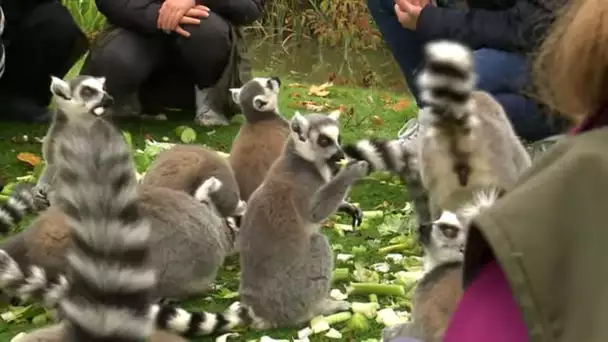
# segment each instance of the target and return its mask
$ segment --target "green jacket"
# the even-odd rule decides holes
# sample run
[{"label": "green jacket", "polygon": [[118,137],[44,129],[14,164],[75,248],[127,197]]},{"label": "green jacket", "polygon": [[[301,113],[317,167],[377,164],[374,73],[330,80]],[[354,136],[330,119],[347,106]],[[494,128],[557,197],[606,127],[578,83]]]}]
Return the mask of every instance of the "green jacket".
[{"label": "green jacket", "polygon": [[473,223],[467,245],[464,275],[465,286],[493,253],[506,274],[529,331],[530,342],[608,342],[608,127],[575,136],[567,137],[535,161],[534,165],[524,174],[514,188],[493,207],[482,214]]}]

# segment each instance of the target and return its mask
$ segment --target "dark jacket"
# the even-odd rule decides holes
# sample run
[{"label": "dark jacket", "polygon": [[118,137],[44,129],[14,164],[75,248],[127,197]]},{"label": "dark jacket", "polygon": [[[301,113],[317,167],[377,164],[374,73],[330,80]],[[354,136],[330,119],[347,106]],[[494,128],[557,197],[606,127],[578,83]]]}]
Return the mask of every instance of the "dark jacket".
[{"label": "dark jacket", "polygon": [[47,2],[57,2],[60,0],[0,0],[0,5],[4,12],[6,18],[5,29],[3,35],[3,40],[10,41],[16,28],[19,26],[23,19],[25,17],[39,4]]},{"label": "dark jacket", "polygon": [[545,34],[549,25],[553,21],[554,7],[549,0],[468,0],[469,9],[460,9],[426,6],[421,12],[417,26],[417,31],[426,41],[440,39],[452,39],[460,41],[474,49],[485,48],[491,48],[511,52],[526,53],[534,51]]},{"label": "dark jacket", "polygon": [[[96,0],[96,4],[98,9],[107,19],[112,24],[133,31],[143,33],[153,33],[158,31],[156,24],[158,13],[163,1],[153,0]],[[263,7],[264,0],[195,0],[199,4],[207,5],[214,12],[224,17],[234,25],[238,26],[250,24],[261,16]]]}]

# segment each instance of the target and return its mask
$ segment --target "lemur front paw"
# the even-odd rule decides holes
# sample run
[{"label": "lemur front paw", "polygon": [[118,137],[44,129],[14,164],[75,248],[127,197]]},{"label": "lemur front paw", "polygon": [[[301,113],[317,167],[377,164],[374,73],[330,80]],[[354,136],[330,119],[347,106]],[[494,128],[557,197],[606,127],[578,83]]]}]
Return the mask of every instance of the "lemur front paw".
[{"label": "lemur front paw", "polygon": [[368,175],[371,171],[370,164],[366,161],[360,160],[362,161],[353,161],[349,162],[343,170],[343,172],[347,172],[348,176],[356,180],[363,177]]},{"label": "lemur front paw", "polygon": [[200,187],[196,190],[195,194],[195,198],[199,201],[204,201],[208,199],[210,194],[219,190],[223,183],[218,179],[214,177],[210,177],[202,183]]},{"label": "lemur front paw", "polygon": [[48,208],[50,205],[49,195],[51,190],[50,184],[38,184],[32,188],[32,194],[34,198],[34,204],[38,210],[42,210]]},{"label": "lemur front paw", "polygon": [[345,213],[351,216],[352,220],[352,226],[355,227],[360,226],[362,223],[363,215],[363,211],[359,208],[352,204],[348,203],[344,202],[346,203],[342,203],[338,208],[338,211]]}]

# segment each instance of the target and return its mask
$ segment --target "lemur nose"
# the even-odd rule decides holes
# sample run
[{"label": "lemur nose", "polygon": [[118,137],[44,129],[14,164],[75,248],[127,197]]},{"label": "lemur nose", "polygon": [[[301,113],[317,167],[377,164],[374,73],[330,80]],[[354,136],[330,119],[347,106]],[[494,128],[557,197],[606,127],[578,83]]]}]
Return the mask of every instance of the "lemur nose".
[{"label": "lemur nose", "polygon": [[102,106],[108,107],[113,105],[114,103],[114,99],[112,96],[108,94],[104,94],[101,101]]}]

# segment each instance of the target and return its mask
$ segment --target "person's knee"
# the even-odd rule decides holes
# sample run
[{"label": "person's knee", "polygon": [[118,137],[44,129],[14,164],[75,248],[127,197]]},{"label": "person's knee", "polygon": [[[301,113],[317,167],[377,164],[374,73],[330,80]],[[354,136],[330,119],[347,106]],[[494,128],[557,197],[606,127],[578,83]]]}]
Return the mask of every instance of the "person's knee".
[{"label": "person's knee", "polygon": [[71,46],[76,39],[78,39],[82,32],[69,11],[59,2],[44,2],[34,8],[28,19],[30,27],[47,43],[52,43],[57,44],[57,48],[61,48],[66,45]]},{"label": "person's knee", "polygon": [[209,17],[202,19],[199,25],[185,25],[184,29],[190,33],[190,37],[180,37],[178,43],[179,48],[183,56],[188,60],[192,59],[210,63],[224,60],[228,57],[231,45],[230,34],[230,24],[220,16],[214,13],[210,13]]},{"label": "person's knee", "polygon": [[119,32],[102,46],[96,47],[91,53],[88,69],[91,74],[106,77],[106,84],[109,92],[113,94],[121,93],[132,88],[136,88],[148,75],[141,70],[140,65],[142,58],[146,58],[145,52],[140,51],[140,44],[133,40],[137,39],[136,34],[129,31],[124,30]]},{"label": "person's knee", "polygon": [[477,88],[492,94],[507,92],[517,92],[524,84],[528,78],[528,74],[525,56],[495,49],[484,48],[474,51],[474,59],[475,71],[477,75]]}]

